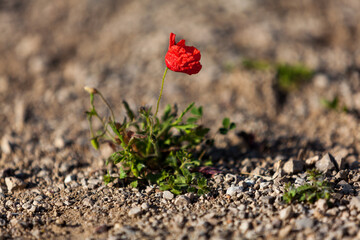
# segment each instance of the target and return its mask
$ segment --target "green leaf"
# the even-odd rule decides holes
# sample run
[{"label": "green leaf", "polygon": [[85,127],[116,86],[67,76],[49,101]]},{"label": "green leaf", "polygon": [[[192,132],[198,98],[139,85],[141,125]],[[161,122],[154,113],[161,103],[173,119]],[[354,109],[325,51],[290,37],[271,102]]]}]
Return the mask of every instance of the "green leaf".
[{"label": "green leaf", "polygon": [[205,177],[201,177],[197,182],[198,182],[198,186],[201,188],[203,188],[207,186],[207,179]]},{"label": "green leaf", "polygon": [[143,171],[141,170],[147,167],[142,163],[138,163],[136,166],[136,167],[139,173],[140,172]]},{"label": "green leaf", "polygon": [[180,116],[172,125],[176,125],[182,121],[182,119],[187,112],[193,107],[195,103],[194,102],[192,103],[182,112]]},{"label": "green leaf", "polygon": [[228,129],[226,128],[220,128],[219,130],[220,134],[225,135],[228,133]]},{"label": "green leaf", "polygon": [[176,195],[180,195],[182,192],[180,190],[174,189],[169,190]]},{"label": "green leaf", "polygon": [[119,178],[122,179],[126,178],[127,176],[127,175],[123,168],[120,166],[119,169]]},{"label": "green leaf", "polygon": [[197,127],[197,125],[195,124],[185,124],[183,125],[178,125],[174,126],[176,129],[183,130],[193,129]]},{"label": "green leaf", "polygon": [[189,124],[192,124],[197,122],[198,120],[199,119],[195,117],[191,117],[189,118],[188,118],[186,122]]},{"label": "green leaf", "polygon": [[198,108],[194,107],[191,109],[191,113],[194,115],[199,116],[197,117],[202,117],[203,111],[202,112],[202,107],[201,106]]},{"label": "green leaf", "polygon": [[172,109],[170,104],[168,104],[165,108],[162,118],[163,121],[165,121],[169,119],[170,115]]},{"label": "green leaf", "polygon": [[99,149],[99,145],[98,140],[97,138],[93,138],[92,140],[91,138],[91,143],[94,149],[97,150]]},{"label": "green leaf", "polygon": [[223,124],[223,128],[224,128],[228,129],[230,125],[230,119],[228,118],[224,118],[222,124]]},{"label": "green leaf", "polygon": [[123,104],[126,110],[127,115],[132,122],[135,118],[135,116],[133,112],[126,101],[124,100],[123,99]]},{"label": "green leaf", "polygon": [[138,186],[138,182],[136,179],[134,182],[133,180],[130,184],[133,188],[137,188]]},{"label": "green leaf", "polygon": [[106,185],[111,182],[116,178],[112,177],[111,176],[109,173],[103,176],[103,180]]},{"label": "green leaf", "polygon": [[232,130],[236,128],[236,124],[232,122],[230,125],[229,129]]}]

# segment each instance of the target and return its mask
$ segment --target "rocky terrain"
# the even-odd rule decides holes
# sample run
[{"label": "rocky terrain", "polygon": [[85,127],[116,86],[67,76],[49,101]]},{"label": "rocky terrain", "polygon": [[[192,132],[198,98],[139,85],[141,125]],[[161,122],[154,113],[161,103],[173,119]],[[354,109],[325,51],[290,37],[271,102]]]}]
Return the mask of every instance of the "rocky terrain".
[{"label": "rocky terrain", "polygon": [[[360,4],[358,0],[279,1],[269,0],[191,1],[66,0],[60,1],[35,0],[31,1],[7,0],[0,2],[0,219],[0,239],[266,239],[360,239],[359,153],[360,146]],[[88,125],[84,112],[89,108],[88,95],[82,87],[89,86],[98,88],[109,101],[120,119],[125,115],[121,102],[125,98],[133,109],[143,105],[155,106],[159,92],[170,32],[177,33],[177,40],[183,39],[201,51],[203,68],[199,74],[190,76],[180,73],[168,72],[160,112],[164,109],[166,103],[177,103],[181,110],[194,101],[204,108],[203,123],[215,130],[220,126],[223,117],[230,117],[237,125],[237,131],[226,137],[216,136],[215,148],[211,152],[214,166],[222,172],[208,178],[210,192],[204,195],[187,194],[176,196],[155,186],[134,189],[118,181],[105,186],[101,179],[108,169],[104,162],[112,150],[104,143],[97,152],[91,148]],[[286,203],[282,197],[288,182],[300,186],[308,181],[306,170],[317,168],[334,189],[327,203],[323,198],[315,203]],[[285,91],[278,87],[276,65],[285,64],[301,64],[312,71],[310,80]],[[272,67],[261,69],[244,67],[243,61],[249,59],[265,62]]]}]

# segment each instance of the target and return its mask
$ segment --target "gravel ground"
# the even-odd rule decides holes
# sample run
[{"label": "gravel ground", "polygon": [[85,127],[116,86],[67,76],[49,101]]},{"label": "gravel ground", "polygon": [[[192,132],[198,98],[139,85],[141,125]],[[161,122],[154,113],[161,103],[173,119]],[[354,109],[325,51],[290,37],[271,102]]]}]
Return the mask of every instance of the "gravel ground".
[{"label": "gravel ground", "polygon": [[[0,141],[0,239],[247,239],[360,239],[359,153],[360,143],[360,4],[358,0],[279,1],[267,0],[231,0],[222,5],[216,0],[198,1],[114,1],[72,0],[56,1],[35,0],[31,1],[7,0],[0,2]],[[228,116],[237,124],[236,132],[225,138],[218,136],[212,154],[214,164],[221,172],[208,179],[211,192],[201,196],[190,194],[175,196],[169,192],[161,192],[156,185],[134,190],[118,181],[105,186],[101,178],[106,172],[105,160],[111,151],[106,145],[102,145],[100,151],[93,150],[90,145],[88,126],[84,112],[88,107],[88,95],[82,88],[86,85],[100,89],[114,107],[117,117],[124,116],[121,101],[125,98],[133,108],[143,105],[154,105],[157,101],[170,31],[201,50],[203,68],[199,74],[190,76],[171,72],[167,76],[161,109],[168,103],[177,103],[180,110],[193,101],[204,107],[204,125],[219,126],[223,117]],[[335,186],[328,205],[322,199],[314,204],[295,203],[288,205],[281,199],[286,183],[291,182],[300,185],[306,181],[305,171],[315,167],[322,171],[325,179]],[[266,60],[270,63],[302,64],[315,71],[311,81],[286,94],[285,98],[276,86],[276,72],[272,70],[259,71],[246,69],[241,64],[244,59]],[[346,106],[348,111],[326,109],[321,103],[322,99],[332,100],[337,96],[341,107]]]}]

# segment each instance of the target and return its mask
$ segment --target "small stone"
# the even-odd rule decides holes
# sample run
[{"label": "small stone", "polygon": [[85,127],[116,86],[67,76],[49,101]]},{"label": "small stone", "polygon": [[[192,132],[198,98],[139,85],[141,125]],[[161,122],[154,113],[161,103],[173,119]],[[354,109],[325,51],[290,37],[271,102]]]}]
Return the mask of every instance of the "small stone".
[{"label": "small stone", "polygon": [[58,218],[55,222],[55,224],[59,226],[64,227],[66,224],[65,220]]},{"label": "small stone", "polygon": [[356,196],[352,197],[350,202],[349,205],[350,208],[356,208],[359,212],[360,210],[360,196],[358,196],[354,197]]},{"label": "small stone", "polygon": [[293,211],[292,206],[289,206],[283,209],[279,212],[279,216],[281,220],[285,220],[290,218],[293,214]]},{"label": "small stone", "polygon": [[5,220],[2,218],[0,218],[0,227],[6,226],[6,220]]},{"label": "small stone", "polygon": [[9,137],[6,135],[4,135],[1,140],[1,149],[4,154],[10,154],[12,152],[12,148],[11,145],[12,145],[9,140]]},{"label": "small stone", "polygon": [[341,180],[337,185],[341,187],[341,192],[345,194],[349,194],[353,192],[353,190],[352,186],[345,181],[343,180]]},{"label": "small stone", "polygon": [[285,173],[289,174],[293,174],[301,172],[303,169],[304,165],[303,161],[291,159],[284,164],[283,169]]},{"label": "small stone", "polygon": [[240,226],[239,228],[242,233],[244,233],[252,228],[252,223],[248,221],[243,221]]},{"label": "small stone", "polygon": [[304,218],[297,219],[295,223],[295,226],[297,230],[302,230],[307,228],[311,228],[310,229],[314,226],[314,219],[313,219],[306,217],[302,217]]},{"label": "small stone", "polygon": [[82,201],[83,205],[86,206],[90,207],[94,205],[94,202],[89,198],[84,198]]},{"label": "small stone", "polygon": [[143,209],[145,211],[149,209],[149,204],[145,202],[146,203],[142,203],[141,205],[141,209]]},{"label": "small stone", "polygon": [[190,199],[187,197],[183,195],[181,195],[177,197],[175,201],[175,205],[186,205],[190,204]]},{"label": "small stone", "polygon": [[108,231],[111,227],[105,224],[103,225],[102,225],[96,228],[95,231],[96,234],[100,234]]},{"label": "small stone", "polygon": [[61,149],[65,147],[65,141],[63,137],[58,136],[58,137],[55,138],[54,142],[54,146],[59,149]]},{"label": "small stone", "polygon": [[228,188],[226,192],[227,195],[233,196],[237,194],[238,193],[239,193],[243,192],[244,188],[239,186],[232,186]]},{"label": "small stone", "polygon": [[336,179],[342,180],[346,180],[347,179],[347,175],[348,175],[346,171],[342,170],[340,170],[335,176]]},{"label": "small stone", "polygon": [[64,181],[65,184],[69,184],[71,181],[75,181],[76,179],[76,175],[68,174],[70,175],[67,175]]},{"label": "small stone", "polygon": [[272,204],[274,203],[275,197],[271,196],[265,196],[261,198],[262,202],[267,205]]},{"label": "small stone", "polygon": [[41,233],[39,229],[33,229],[31,232],[32,236],[37,239],[40,239],[41,235]]},{"label": "small stone", "polygon": [[321,211],[325,212],[326,211],[328,207],[327,202],[325,199],[319,199],[316,203],[316,208]]},{"label": "small stone", "polygon": [[333,156],[331,154],[327,153],[318,161],[317,161],[315,165],[316,167],[319,171],[324,172],[336,169],[335,164],[335,160]]},{"label": "small stone", "polygon": [[11,191],[16,190],[24,189],[26,185],[22,180],[15,177],[6,177],[5,180],[5,182],[9,192],[13,192]]},{"label": "small stone", "polygon": [[154,187],[148,186],[147,186],[145,190],[146,193],[149,194],[154,191]]},{"label": "small stone", "polygon": [[170,200],[174,198],[174,194],[169,191],[164,191],[163,194],[163,198],[168,199],[166,200]]},{"label": "small stone", "polygon": [[38,208],[34,205],[32,205],[30,209],[28,211],[32,213],[35,213],[37,209]]},{"label": "small stone", "polygon": [[133,209],[132,207],[128,213],[129,216],[131,217],[140,215],[142,211],[140,207],[133,207]]},{"label": "small stone", "polygon": [[63,205],[65,204],[61,201],[57,201],[56,203],[55,201],[55,205],[59,207],[65,206]]},{"label": "small stone", "polygon": [[308,166],[314,165],[319,159],[320,157],[317,155],[314,156],[309,158],[305,160],[305,164]]},{"label": "small stone", "polygon": [[281,229],[280,229],[279,233],[279,237],[280,239],[284,239],[289,236],[289,235],[293,228],[292,225],[288,225],[286,226]]},{"label": "small stone", "polygon": [[31,206],[32,206],[30,202],[27,202],[23,204],[22,207],[22,208],[26,210],[31,208]]}]

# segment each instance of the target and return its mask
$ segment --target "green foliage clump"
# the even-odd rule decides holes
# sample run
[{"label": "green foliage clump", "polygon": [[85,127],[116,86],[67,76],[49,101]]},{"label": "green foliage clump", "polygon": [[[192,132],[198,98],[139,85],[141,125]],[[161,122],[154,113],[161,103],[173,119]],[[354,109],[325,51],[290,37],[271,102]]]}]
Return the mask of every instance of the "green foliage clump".
[{"label": "green foliage clump", "polygon": [[276,67],[277,77],[277,83],[280,89],[284,91],[290,91],[296,89],[302,84],[309,80],[310,80],[313,75],[313,71],[303,65],[300,64],[296,65],[282,64],[278,64]]},{"label": "green foliage clump", "polygon": [[[127,115],[121,123],[116,121],[113,114],[107,121],[101,118],[96,110],[93,102],[95,94],[98,94],[105,104],[111,109],[108,103],[102,96],[98,90],[90,92],[91,109],[87,112],[92,138],[91,142],[96,150],[99,146],[99,141],[105,139],[114,147],[114,152],[106,162],[118,165],[119,172],[119,178],[129,183],[133,187],[137,187],[143,184],[158,184],[161,190],[168,190],[176,194],[180,194],[186,192],[194,192],[201,194],[208,192],[207,179],[195,169],[209,161],[202,160],[207,147],[212,145],[213,139],[206,137],[210,129],[203,126],[200,123],[203,113],[202,107],[196,107],[193,102],[182,112],[178,115],[176,107],[167,106],[162,116],[158,118],[151,113],[151,108],[146,108],[142,107],[138,113],[134,112],[124,100],[123,104]],[[220,134],[225,134],[230,130],[235,128],[235,124],[231,122],[228,118],[224,118],[223,125],[219,130]],[[98,118],[101,122],[103,126],[99,133],[95,134],[92,125],[92,117]],[[108,173],[103,177],[106,184],[116,179]],[[184,118],[186,114],[191,114],[188,118]]]},{"label": "green foliage clump", "polygon": [[333,192],[331,185],[327,181],[323,180],[323,175],[318,171],[314,169],[307,172],[310,183],[307,183],[296,188],[293,184],[287,184],[285,188],[285,192],[283,196],[283,200],[287,203],[291,203],[296,201],[301,202],[309,203],[313,203],[320,199],[324,199],[329,200],[331,192]]},{"label": "green foliage clump", "polygon": [[340,102],[338,96],[335,96],[332,100],[322,99],[321,98],[321,102],[326,109],[337,111],[342,111],[346,113],[350,112],[348,111],[350,110],[346,107],[348,106],[340,106]]},{"label": "green foliage clump", "polygon": [[270,69],[276,73],[276,84],[280,91],[287,92],[294,90],[300,87],[300,85],[310,80],[314,73],[312,70],[301,64],[297,64],[293,65],[289,64],[272,64],[266,61],[260,60],[256,60],[246,59],[241,63],[246,69],[255,70],[266,70]]},{"label": "green foliage clump", "polygon": [[248,69],[251,70],[266,70],[271,68],[271,64],[268,63],[268,62],[261,60],[256,60],[246,59],[242,61],[243,66]]}]

